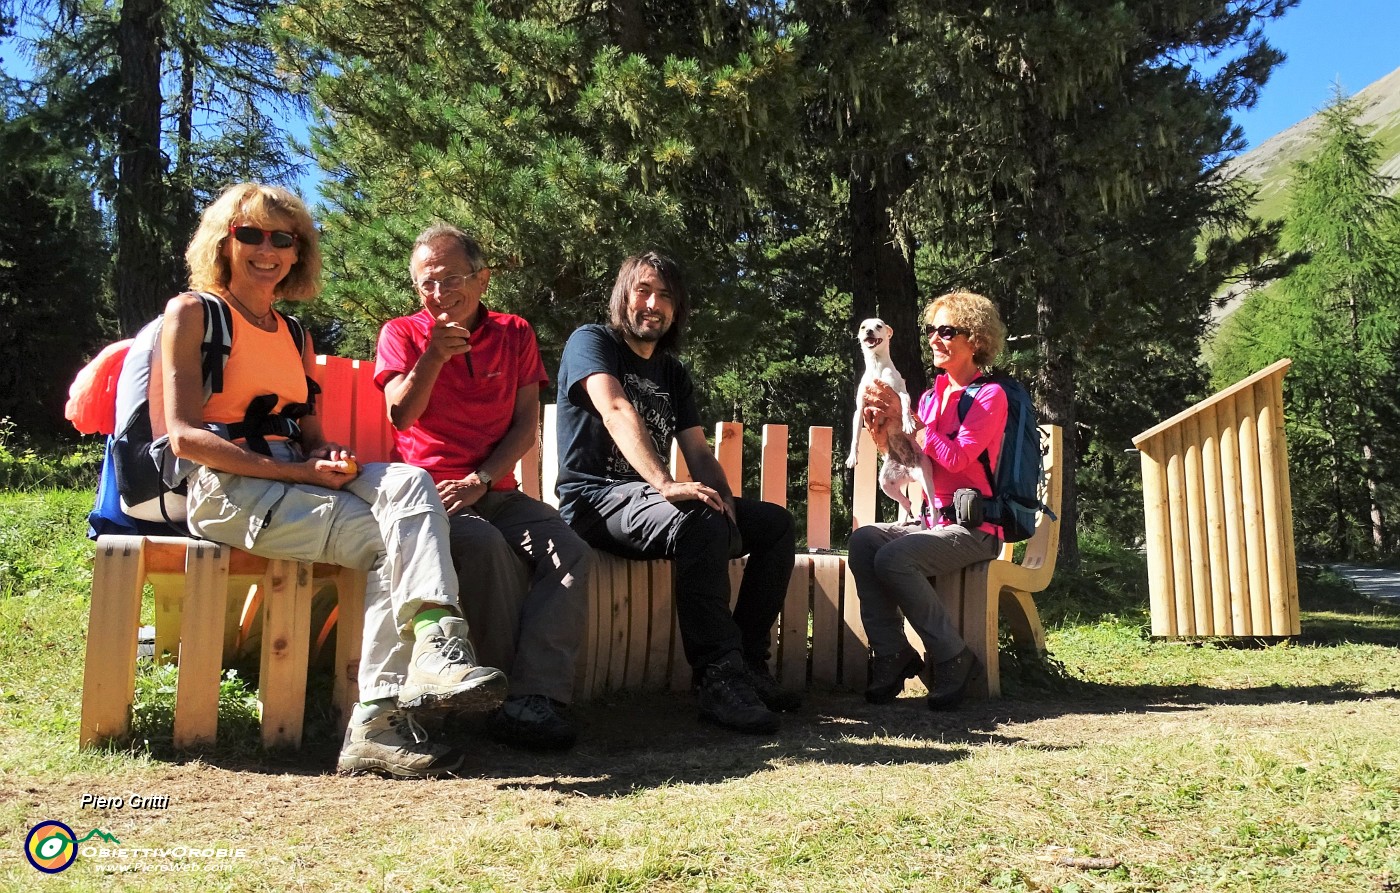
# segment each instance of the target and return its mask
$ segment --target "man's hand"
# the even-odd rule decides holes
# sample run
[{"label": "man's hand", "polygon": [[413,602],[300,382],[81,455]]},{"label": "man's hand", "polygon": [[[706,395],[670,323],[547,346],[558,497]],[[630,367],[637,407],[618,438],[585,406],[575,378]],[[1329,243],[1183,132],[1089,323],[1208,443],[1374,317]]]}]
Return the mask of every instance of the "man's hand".
[{"label": "man's hand", "polygon": [[438,482],[436,488],[449,516],[457,514],[471,507],[487,493],[489,488],[474,473],[462,479]]},{"label": "man's hand", "polygon": [[699,482],[684,482],[670,481],[657,491],[668,501],[674,503],[696,500],[700,501],[716,511],[724,513],[733,520],[737,520],[732,502],[722,498],[717,490]]},{"label": "man's hand", "polygon": [[447,314],[443,313],[436,317],[425,352],[431,353],[440,361],[444,363],[453,356],[469,353],[471,349],[469,341],[470,331],[467,327],[448,320]]}]

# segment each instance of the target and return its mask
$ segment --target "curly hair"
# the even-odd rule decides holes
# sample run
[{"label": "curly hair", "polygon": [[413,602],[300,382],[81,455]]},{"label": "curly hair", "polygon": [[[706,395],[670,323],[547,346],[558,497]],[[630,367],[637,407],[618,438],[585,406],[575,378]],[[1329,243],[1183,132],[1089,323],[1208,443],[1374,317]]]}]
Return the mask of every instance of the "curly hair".
[{"label": "curly hair", "polygon": [[930,302],[924,313],[924,323],[929,326],[940,309],[946,310],[953,325],[970,330],[970,337],[974,350],[974,362],[980,367],[986,368],[992,364],[1005,346],[1006,329],[993,302],[984,296],[970,291],[958,290],[941,295]]},{"label": "curly hair", "polygon": [[285,188],[252,183],[239,183],[226,188],[214,202],[206,208],[185,253],[191,287],[198,290],[220,290],[226,288],[230,279],[229,263],[222,251],[231,226],[237,223],[268,228],[289,225],[297,237],[297,260],[287,275],[278,284],[275,292],[277,299],[295,301],[312,299],[320,292],[322,264],[318,233],[307,208],[297,196]]}]

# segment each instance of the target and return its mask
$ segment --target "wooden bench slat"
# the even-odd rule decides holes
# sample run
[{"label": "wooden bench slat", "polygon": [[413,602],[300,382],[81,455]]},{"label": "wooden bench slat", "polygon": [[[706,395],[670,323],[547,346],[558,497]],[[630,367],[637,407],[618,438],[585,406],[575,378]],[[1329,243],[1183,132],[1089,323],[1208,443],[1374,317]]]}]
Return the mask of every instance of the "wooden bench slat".
[{"label": "wooden bench slat", "polygon": [[302,731],[311,622],[312,574],[309,564],[288,560],[269,561],[263,584],[265,594],[259,694],[262,722],[262,740],[265,747],[299,747]]},{"label": "wooden bench slat", "polygon": [[183,611],[180,626],[180,651],[174,722],[173,742],[176,749],[212,745],[216,738],[219,691],[222,665],[230,551],[228,547],[204,541],[191,541],[186,551],[187,556]]}]

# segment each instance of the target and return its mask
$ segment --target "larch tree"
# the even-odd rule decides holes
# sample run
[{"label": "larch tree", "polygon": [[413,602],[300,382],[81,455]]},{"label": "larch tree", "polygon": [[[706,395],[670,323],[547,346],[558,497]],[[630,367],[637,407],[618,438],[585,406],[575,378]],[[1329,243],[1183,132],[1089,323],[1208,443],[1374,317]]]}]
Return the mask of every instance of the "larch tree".
[{"label": "larch tree", "polygon": [[1290,454],[1300,526],[1320,551],[1347,556],[1384,553],[1392,546],[1397,475],[1387,457],[1400,450],[1400,421],[1392,397],[1400,383],[1400,206],[1390,194],[1395,182],[1378,171],[1380,151],[1374,132],[1358,123],[1363,108],[1337,91],[1320,114],[1320,144],[1315,155],[1298,163],[1290,190],[1282,242],[1301,262],[1272,289],[1253,294],[1224,327],[1217,342],[1215,374],[1220,381],[1238,377],[1286,355],[1294,360],[1286,384]]}]

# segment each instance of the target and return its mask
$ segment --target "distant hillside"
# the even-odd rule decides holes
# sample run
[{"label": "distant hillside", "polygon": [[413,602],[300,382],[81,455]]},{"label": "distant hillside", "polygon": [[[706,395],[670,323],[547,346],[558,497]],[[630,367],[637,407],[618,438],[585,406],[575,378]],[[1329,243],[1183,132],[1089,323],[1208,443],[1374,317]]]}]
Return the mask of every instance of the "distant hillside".
[{"label": "distant hillside", "polygon": [[[1295,162],[1309,158],[1316,148],[1319,117],[1314,115],[1278,134],[1227,164],[1227,170],[1243,175],[1261,186],[1255,213],[1264,218],[1282,217],[1286,209],[1287,193]],[[1400,179],[1400,68],[1358,92],[1354,99],[1362,105],[1361,124],[1376,128],[1373,134],[1382,147],[1381,173]]]},{"label": "distant hillside", "polygon": [[[1286,213],[1289,189],[1296,162],[1310,158],[1317,149],[1319,117],[1315,114],[1285,130],[1227,164],[1227,170],[1244,176],[1260,186],[1254,213],[1262,219],[1280,219]],[[1361,124],[1374,128],[1372,135],[1381,145],[1380,173],[1400,180],[1400,68],[1355,94],[1354,99],[1362,105]],[[1248,283],[1233,285],[1219,296],[1221,303],[1212,308],[1212,319],[1218,322],[1231,313],[1251,287]]]}]

